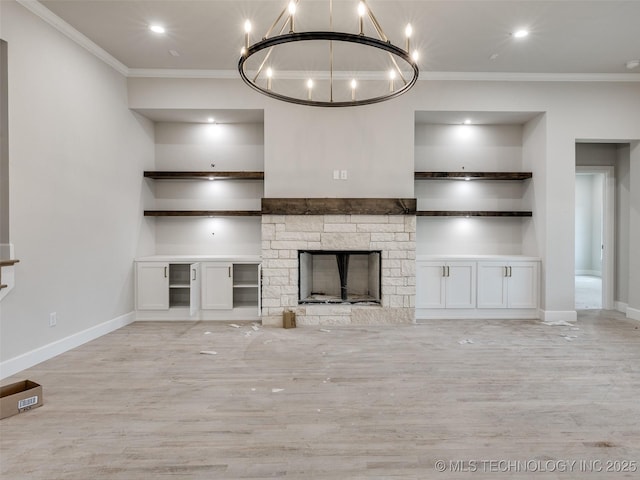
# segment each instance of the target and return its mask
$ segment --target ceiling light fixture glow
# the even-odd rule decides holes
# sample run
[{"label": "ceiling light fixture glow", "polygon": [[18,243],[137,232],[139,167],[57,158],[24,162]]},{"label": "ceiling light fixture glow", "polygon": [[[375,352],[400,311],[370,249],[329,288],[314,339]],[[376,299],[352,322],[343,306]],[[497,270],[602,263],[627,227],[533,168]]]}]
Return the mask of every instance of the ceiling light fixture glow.
[{"label": "ceiling light fixture glow", "polygon": [[[249,19],[245,23],[245,44],[238,63],[238,70],[242,79],[247,85],[265,95],[278,100],[308,106],[337,107],[368,105],[392,99],[406,92],[415,85],[419,74],[417,51],[410,52],[410,38],[415,33],[411,25],[407,25],[405,31],[405,49],[392,43],[383,30],[380,23],[365,0],[360,1],[352,13],[358,24],[357,32],[352,33],[336,31],[334,25],[333,1],[329,0],[329,26],[326,30],[301,32],[295,30],[296,23],[305,24],[305,10],[301,0],[290,0],[285,6],[261,40],[251,43],[249,33],[251,29]],[[308,64],[327,65],[313,74],[317,87],[312,101],[310,88],[300,88],[300,75]],[[352,54],[354,44],[377,54],[366,56],[373,60],[362,69],[362,57]],[[355,87],[347,88],[354,72],[368,72],[365,78],[355,77],[354,81],[361,82],[356,100]],[[270,83],[271,76],[267,73],[269,64],[276,65],[278,69],[277,82]],[[370,24],[375,37],[365,33],[365,18]],[[391,68],[397,75],[395,82],[386,74]],[[330,49],[315,49],[314,45],[330,44]],[[381,82],[386,82],[384,89],[379,86]],[[293,53],[294,49],[299,49],[301,54]]]},{"label": "ceiling light fixture glow", "polygon": [[167,31],[166,30],[163,26],[157,24],[153,24],[149,26],[149,29],[153,32],[159,34],[163,34]]},{"label": "ceiling light fixture glow", "polygon": [[521,29],[516,31],[512,34],[514,38],[524,38],[528,36],[529,35],[529,31],[524,29]]}]

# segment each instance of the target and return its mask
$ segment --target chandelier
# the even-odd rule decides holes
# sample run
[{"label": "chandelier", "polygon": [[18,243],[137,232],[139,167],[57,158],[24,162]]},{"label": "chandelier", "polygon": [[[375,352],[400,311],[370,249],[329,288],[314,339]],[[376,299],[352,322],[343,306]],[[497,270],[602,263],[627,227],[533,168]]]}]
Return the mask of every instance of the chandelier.
[{"label": "chandelier", "polygon": [[[241,77],[246,84],[261,93],[277,100],[303,105],[325,107],[343,107],[373,104],[394,98],[408,91],[416,82],[419,74],[417,50],[410,54],[410,40],[413,30],[410,24],[404,29],[405,49],[391,43],[366,1],[340,2],[340,7],[353,9],[353,15],[334,16],[333,0],[328,0],[328,12],[323,2],[307,2],[303,8],[299,6],[302,0],[291,0],[276,19],[261,40],[251,44],[252,23],[249,19],[245,23],[245,42],[242,48],[238,68]],[[347,31],[351,23],[356,34],[335,30],[342,27]],[[309,31],[296,31],[298,25],[310,27]],[[366,29],[374,31],[378,38],[365,34]]]}]

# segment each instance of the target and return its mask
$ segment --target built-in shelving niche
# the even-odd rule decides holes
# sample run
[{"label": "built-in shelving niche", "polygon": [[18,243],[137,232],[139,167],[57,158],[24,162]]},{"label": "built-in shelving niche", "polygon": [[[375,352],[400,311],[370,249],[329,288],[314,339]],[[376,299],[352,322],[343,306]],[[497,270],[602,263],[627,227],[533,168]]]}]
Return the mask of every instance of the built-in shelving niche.
[{"label": "built-in shelving niche", "polygon": [[535,225],[532,220],[535,215],[536,198],[534,193],[535,171],[535,156],[545,154],[539,146],[540,128],[536,121],[543,112],[449,111],[417,111],[415,115],[414,158],[414,194],[417,200],[417,220],[416,247],[418,255],[460,254],[469,255],[508,255],[536,254]]}]

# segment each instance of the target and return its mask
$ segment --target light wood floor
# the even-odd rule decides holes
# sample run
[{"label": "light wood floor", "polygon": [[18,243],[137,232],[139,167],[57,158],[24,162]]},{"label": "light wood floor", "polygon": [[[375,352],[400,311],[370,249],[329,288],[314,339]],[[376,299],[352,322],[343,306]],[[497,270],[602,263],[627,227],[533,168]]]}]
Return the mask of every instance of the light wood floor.
[{"label": "light wood floor", "polygon": [[[431,321],[416,325],[370,327],[308,327],[289,330],[265,328],[254,331],[249,323],[233,329],[226,323],[135,323],[3,381],[3,385],[26,377],[43,384],[45,406],[1,421],[1,479],[5,480],[180,479],[377,479],[528,478],[542,479],[639,478],[640,473],[619,472],[623,463],[611,465],[612,473],[599,472],[615,461],[640,462],[640,324],[618,314],[593,311],[581,313],[576,328],[543,325],[538,321],[505,320]],[[457,469],[477,470],[474,474],[451,471]],[[215,351],[218,355],[202,355],[201,350]],[[559,462],[577,462],[571,469]],[[543,473],[524,470],[546,469]]]}]

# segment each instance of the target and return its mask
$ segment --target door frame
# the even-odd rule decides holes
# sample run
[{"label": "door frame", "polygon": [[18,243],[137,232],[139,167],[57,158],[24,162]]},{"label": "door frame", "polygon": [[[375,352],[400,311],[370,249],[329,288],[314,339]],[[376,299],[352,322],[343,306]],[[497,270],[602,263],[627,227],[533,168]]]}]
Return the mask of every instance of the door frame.
[{"label": "door frame", "polygon": [[610,310],[614,309],[615,259],[615,166],[576,166],[576,174],[604,174],[603,195],[603,234],[602,279],[602,309]]}]

